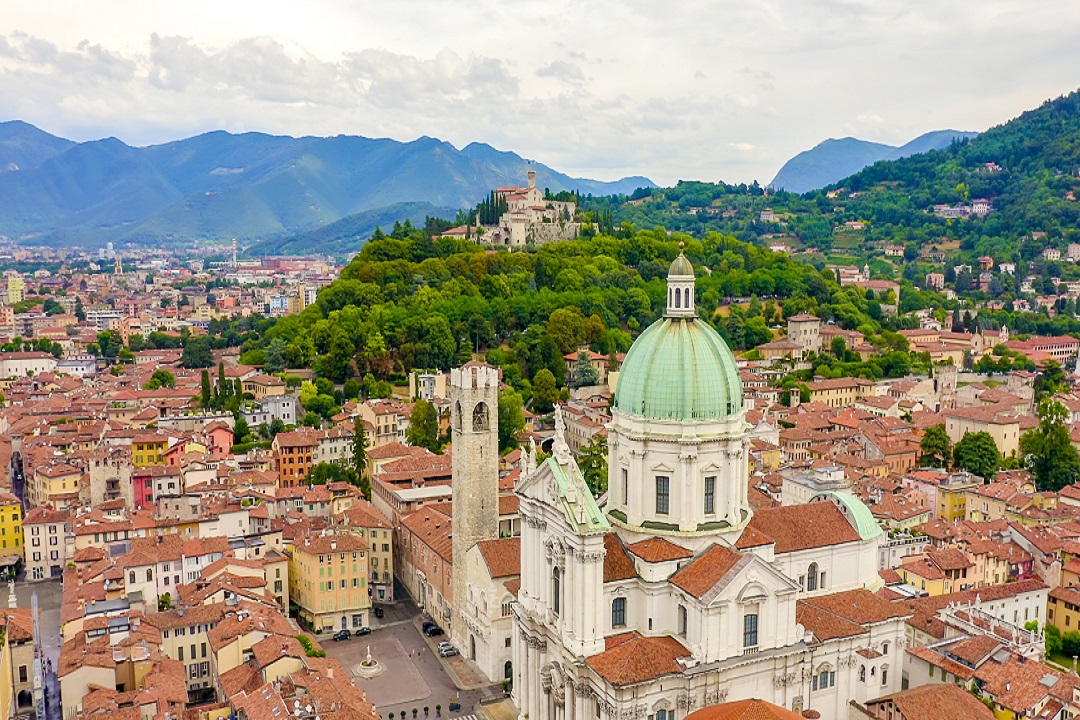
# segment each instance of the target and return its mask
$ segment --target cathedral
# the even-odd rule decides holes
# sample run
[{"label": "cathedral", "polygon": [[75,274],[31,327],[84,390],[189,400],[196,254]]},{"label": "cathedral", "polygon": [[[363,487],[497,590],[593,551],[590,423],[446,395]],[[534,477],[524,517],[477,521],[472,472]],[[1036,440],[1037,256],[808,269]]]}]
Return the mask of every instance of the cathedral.
[{"label": "cathedral", "polygon": [[[698,708],[724,701],[758,697],[797,712],[814,709],[824,718],[846,718],[849,700],[866,701],[901,689],[905,618],[900,608],[878,597],[877,557],[883,534],[867,508],[853,494],[821,492],[807,504],[754,511],[748,500],[748,430],[742,385],[734,356],[718,333],[696,315],[694,267],[681,252],[669,269],[666,314],[637,337],[622,366],[609,428],[609,483],[603,505],[591,494],[565,440],[562,415],[557,408],[553,455],[538,465],[530,463],[517,484],[521,521],[519,585],[509,620],[513,698],[522,718],[561,720],[629,718],[680,720]],[[481,538],[469,519],[469,537],[458,539],[456,509],[454,544]],[[457,409],[454,422],[468,422],[469,413]]]}]

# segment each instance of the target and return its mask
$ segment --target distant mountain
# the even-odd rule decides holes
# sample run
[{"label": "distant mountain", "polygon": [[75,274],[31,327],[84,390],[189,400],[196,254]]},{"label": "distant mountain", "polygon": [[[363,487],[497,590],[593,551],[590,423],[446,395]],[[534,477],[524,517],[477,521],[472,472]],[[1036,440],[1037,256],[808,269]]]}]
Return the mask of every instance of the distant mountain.
[{"label": "distant mountain", "polygon": [[[425,137],[409,142],[351,136],[297,138],[251,133],[236,135],[220,131],[139,149],[112,138],[80,144],[58,138],[17,120],[0,124],[0,234],[22,242],[92,245],[108,241],[147,244],[237,238],[246,244],[320,230],[345,217],[356,215],[349,227],[360,229],[374,217],[380,225],[415,217],[415,212],[454,212],[474,205],[495,187],[525,183],[527,170],[536,170],[538,185],[554,191],[577,190],[583,194],[617,194],[655,185],[646,178],[635,177],[609,182],[573,178],[538,163],[475,142],[460,151],[447,142]],[[291,240],[283,245],[302,253],[313,249]]]},{"label": "distant mountain", "polygon": [[27,123],[20,121],[0,122],[0,173],[16,171],[24,168],[36,166],[45,160],[64,151],[76,143],[53,136]]},{"label": "distant mountain", "polygon": [[245,255],[249,256],[302,254],[316,252],[337,257],[348,257],[359,251],[378,226],[389,232],[394,223],[409,221],[416,227],[423,227],[426,217],[451,218],[458,212],[455,208],[433,206],[429,203],[409,202],[349,215],[324,227],[284,237],[261,241],[245,249]]},{"label": "distant mountain", "polygon": [[879,161],[894,160],[947,147],[956,139],[966,139],[974,137],[978,133],[950,130],[943,130],[926,133],[900,147],[851,138],[827,139],[810,150],[800,153],[786,162],[769,185],[772,188],[798,193],[819,189],[842,180]]}]

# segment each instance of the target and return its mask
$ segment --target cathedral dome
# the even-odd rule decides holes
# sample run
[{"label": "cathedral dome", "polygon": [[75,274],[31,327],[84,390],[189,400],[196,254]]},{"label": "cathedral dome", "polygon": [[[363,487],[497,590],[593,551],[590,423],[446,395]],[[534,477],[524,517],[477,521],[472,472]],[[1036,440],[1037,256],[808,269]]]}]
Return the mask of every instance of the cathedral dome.
[{"label": "cathedral dome", "polygon": [[742,384],[733,354],[719,334],[707,323],[697,318],[693,297],[693,267],[681,252],[671,266],[668,281],[668,307],[665,316],[646,329],[632,345],[620,370],[614,408],[625,415],[654,419],[684,421],[728,419],[740,414],[743,406]]}]

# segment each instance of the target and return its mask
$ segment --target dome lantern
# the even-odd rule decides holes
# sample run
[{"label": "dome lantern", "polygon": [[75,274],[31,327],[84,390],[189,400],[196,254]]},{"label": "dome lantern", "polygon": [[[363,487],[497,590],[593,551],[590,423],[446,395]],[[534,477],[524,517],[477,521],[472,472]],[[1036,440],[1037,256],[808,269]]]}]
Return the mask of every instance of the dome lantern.
[{"label": "dome lantern", "polygon": [[683,253],[684,244],[680,242],[680,252],[669,268],[667,302],[665,317],[675,318],[680,317],[696,317],[695,290],[695,278],[693,266]]}]

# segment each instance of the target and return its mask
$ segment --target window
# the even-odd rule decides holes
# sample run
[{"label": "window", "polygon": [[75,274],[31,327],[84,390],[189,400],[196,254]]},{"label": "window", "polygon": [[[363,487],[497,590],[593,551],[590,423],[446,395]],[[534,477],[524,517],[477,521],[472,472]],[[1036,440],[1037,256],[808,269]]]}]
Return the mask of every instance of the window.
[{"label": "window", "polygon": [[679,603],[677,612],[678,618],[678,635],[685,637],[687,634],[687,624],[688,626],[687,608],[683,605]]},{"label": "window", "polygon": [[669,514],[670,496],[669,477],[665,476],[656,476],[656,514],[665,515]]},{"label": "window", "polygon": [[882,653],[883,655],[887,655],[889,650],[889,644],[888,642],[884,642],[882,646]]},{"label": "window", "polygon": [[614,599],[612,603],[611,618],[612,627],[623,627],[626,623],[626,598],[619,597]]},{"label": "window", "polygon": [[152,579],[152,569],[147,569],[146,572],[146,581],[151,583]]},{"label": "window", "polygon": [[704,482],[705,482],[704,491],[704,514],[715,514],[715,492],[716,476],[706,476]]},{"label": "window", "polygon": [[758,617],[757,613],[748,613],[744,615],[743,644],[744,648],[749,648],[756,647],[758,643]]},{"label": "window", "polygon": [[553,611],[557,614],[561,612],[561,585],[560,572],[559,568],[554,568],[552,572],[552,603]]},{"label": "window", "polygon": [[[859,672],[859,682],[866,682],[866,666],[861,664]],[[933,677],[934,668],[931,664],[930,669],[930,677]]]},{"label": "window", "polygon": [[881,676],[881,682],[882,686],[887,685],[887,678],[888,668],[883,666]]},{"label": "window", "polygon": [[621,468],[622,490],[622,499],[624,503],[628,503],[628,468]]},{"label": "window", "polygon": [[814,591],[817,589],[818,575],[818,571],[816,563],[811,563],[807,572],[807,591]]},{"label": "window", "polygon": [[24,683],[28,682],[28,670],[26,665],[20,665],[19,668],[19,682]]}]

